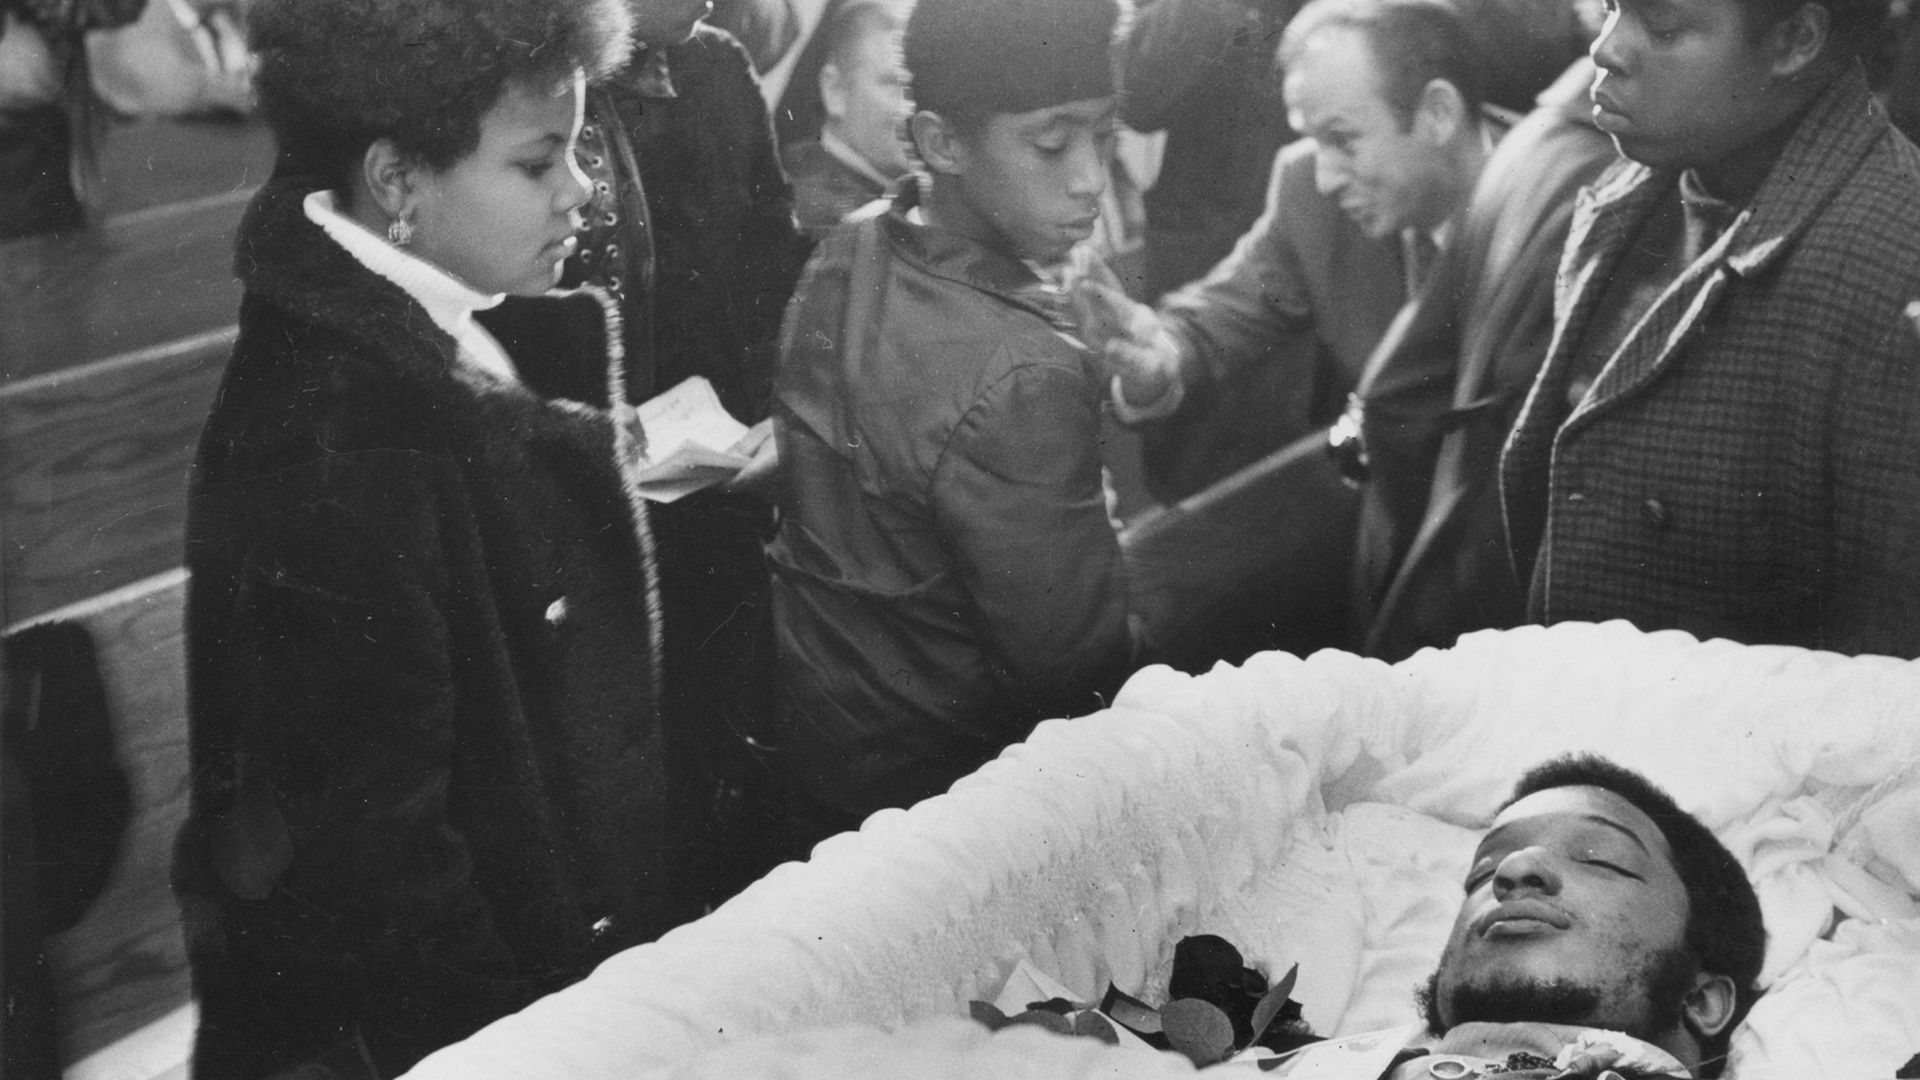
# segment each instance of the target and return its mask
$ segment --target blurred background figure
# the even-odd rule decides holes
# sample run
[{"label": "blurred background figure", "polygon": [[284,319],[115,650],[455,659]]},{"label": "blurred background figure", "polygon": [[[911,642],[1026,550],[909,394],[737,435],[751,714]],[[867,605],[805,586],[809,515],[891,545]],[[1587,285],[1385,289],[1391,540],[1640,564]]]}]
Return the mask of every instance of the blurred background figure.
[{"label": "blurred background figure", "polygon": [[[767,418],[781,315],[811,247],[794,226],[792,195],[774,150],[770,122],[749,55],[738,40],[705,22],[706,0],[629,0],[640,42],[628,67],[589,95],[580,159],[595,188],[576,255],[569,261],[566,280],[599,283],[619,297],[627,339],[627,394],[637,404],[696,375],[708,379],[728,412],[749,426]],[[771,506],[759,494],[715,487],[653,510],[665,631],[663,719],[675,792],[677,870],[708,903],[717,903],[758,877],[776,858],[764,756],[771,742],[773,646],[763,542],[772,527]],[[770,438],[760,469],[772,467]]]},{"label": "blurred background figure", "polygon": [[801,228],[812,235],[822,235],[852,212],[883,198],[909,168],[902,134],[907,108],[905,77],[900,58],[900,39],[904,21],[902,0],[834,0],[813,40],[823,57],[816,76],[822,119],[815,137],[799,139],[781,146],[782,159],[794,188],[796,215]]},{"label": "blurred background figure", "polygon": [[196,3],[191,0],[5,0],[0,5],[0,239],[72,228],[100,212],[101,144],[116,121],[138,117],[237,118],[251,111],[251,58],[243,41],[243,10],[234,3]]},{"label": "blurred background figure", "polygon": [[1125,26],[1118,57],[1122,119],[1132,130],[1166,133],[1159,175],[1145,198],[1144,299],[1150,300],[1203,275],[1225,255],[1260,214],[1275,152],[1293,137],[1274,66],[1275,42],[1302,0],[1149,0]]},{"label": "blurred background figure", "polygon": [[139,18],[148,0],[112,0],[98,4],[69,0],[51,3],[0,0],[0,240],[80,225],[97,179],[98,100],[93,90],[87,60],[86,37],[91,33],[131,23]]},{"label": "blurred background figure", "polygon": [[708,24],[733,36],[746,48],[756,74],[766,73],[782,61],[799,40],[801,33],[800,17],[791,0],[713,0],[711,11],[706,20]]}]

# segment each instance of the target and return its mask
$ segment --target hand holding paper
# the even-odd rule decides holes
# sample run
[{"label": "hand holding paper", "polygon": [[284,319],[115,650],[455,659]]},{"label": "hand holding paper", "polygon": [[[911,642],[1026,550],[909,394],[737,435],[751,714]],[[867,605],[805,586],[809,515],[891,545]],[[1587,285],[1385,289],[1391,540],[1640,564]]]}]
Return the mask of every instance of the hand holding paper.
[{"label": "hand holding paper", "polygon": [[729,451],[750,458],[750,463],[725,484],[725,491],[754,491],[765,487],[777,471],[779,463],[777,444],[773,435],[772,420],[769,418],[755,424]]},{"label": "hand holding paper", "polygon": [[642,469],[639,476],[639,494],[652,501],[666,503],[732,478],[754,462],[752,455],[735,450],[751,435],[748,428],[726,412],[708,380],[695,376],[638,406],[638,420],[644,431]]}]

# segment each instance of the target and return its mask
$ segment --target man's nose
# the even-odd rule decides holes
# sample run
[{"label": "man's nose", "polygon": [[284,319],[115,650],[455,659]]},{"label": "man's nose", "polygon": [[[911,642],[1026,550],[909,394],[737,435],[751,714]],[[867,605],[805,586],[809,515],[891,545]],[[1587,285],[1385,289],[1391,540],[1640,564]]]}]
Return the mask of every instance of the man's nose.
[{"label": "man's nose", "polygon": [[1503,900],[1511,895],[1533,893],[1556,895],[1562,886],[1561,878],[1548,855],[1539,847],[1525,847],[1514,851],[1505,856],[1496,867],[1493,880],[1495,898]]}]

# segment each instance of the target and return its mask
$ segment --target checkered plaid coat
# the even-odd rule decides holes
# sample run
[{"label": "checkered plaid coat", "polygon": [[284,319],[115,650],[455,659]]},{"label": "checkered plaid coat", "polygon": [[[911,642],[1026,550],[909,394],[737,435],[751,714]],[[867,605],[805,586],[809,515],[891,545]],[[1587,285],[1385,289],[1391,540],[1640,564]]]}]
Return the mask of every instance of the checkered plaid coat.
[{"label": "checkered plaid coat", "polygon": [[1646,629],[1677,627],[1700,635],[1910,657],[1920,655],[1920,302],[1920,150],[1891,128],[1857,70],[1839,79],[1808,112],[1757,195],[1715,245],[1672,284],[1618,349],[1578,407],[1556,428],[1553,395],[1562,395],[1604,288],[1626,245],[1659,200],[1675,198],[1676,174],[1623,162],[1582,193],[1559,275],[1554,343],[1502,456],[1502,488],[1509,535],[1535,622],[1627,618]]}]

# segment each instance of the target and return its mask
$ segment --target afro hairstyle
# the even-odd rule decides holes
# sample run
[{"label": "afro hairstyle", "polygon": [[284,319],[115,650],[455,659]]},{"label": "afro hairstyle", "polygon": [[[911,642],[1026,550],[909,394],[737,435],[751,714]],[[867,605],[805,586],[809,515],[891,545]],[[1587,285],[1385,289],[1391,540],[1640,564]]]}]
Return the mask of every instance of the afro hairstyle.
[{"label": "afro hairstyle", "polygon": [[513,80],[560,80],[580,69],[594,82],[624,66],[633,48],[632,15],[624,0],[255,0],[248,14],[249,41],[259,60],[255,83],[261,110],[280,142],[281,166],[316,170],[339,187],[372,142],[388,138],[403,155],[437,171],[450,166],[479,147],[481,121]]}]

